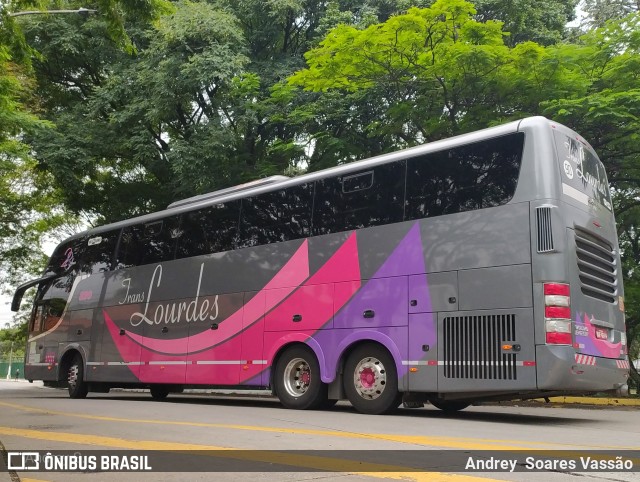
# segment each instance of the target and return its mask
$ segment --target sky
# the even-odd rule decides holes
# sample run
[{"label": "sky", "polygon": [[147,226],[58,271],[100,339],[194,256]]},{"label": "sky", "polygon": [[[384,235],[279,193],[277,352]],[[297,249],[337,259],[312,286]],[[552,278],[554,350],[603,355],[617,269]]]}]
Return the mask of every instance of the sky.
[{"label": "sky", "polygon": [[0,295],[0,329],[5,327],[5,324],[11,322],[13,314],[10,310],[10,306],[11,298],[10,296]]}]

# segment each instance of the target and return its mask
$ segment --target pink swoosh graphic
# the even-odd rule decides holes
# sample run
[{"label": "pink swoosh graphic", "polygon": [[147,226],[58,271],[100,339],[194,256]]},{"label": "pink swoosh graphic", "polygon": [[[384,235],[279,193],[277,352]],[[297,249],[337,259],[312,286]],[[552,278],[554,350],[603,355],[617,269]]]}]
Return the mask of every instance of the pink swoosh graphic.
[{"label": "pink swoosh graphic", "polygon": [[[113,321],[107,312],[103,310],[105,322],[123,360],[147,362],[158,359],[159,354],[149,351],[152,342],[161,342],[154,345],[162,347],[169,359],[176,356],[187,363],[187,383],[231,384],[250,379],[265,369],[264,365],[247,364],[242,368],[236,365],[217,365],[214,370],[210,365],[198,365],[197,361],[210,360],[236,360],[242,355],[243,359],[263,359],[263,353],[269,352],[271,347],[263,347],[264,324],[261,317],[265,314],[264,303],[258,301],[255,307],[249,307],[250,318],[245,310],[245,329],[248,325],[247,319],[254,318],[258,321],[250,325],[241,337],[235,337],[209,350],[211,344],[195,354],[192,341],[187,338],[176,340],[159,340],[143,337],[127,332],[123,335],[119,334],[120,329]],[[282,294],[282,300],[294,290],[297,290],[276,309],[286,314],[304,304],[310,312],[321,312],[324,316],[314,316],[300,331],[309,337],[328,322],[332,317],[357,291],[361,284],[356,237],[354,232],[317,273],[306,281],[303,286],[313,286],[329,280],[351,280],[351,283],[342,283],[340,289],[335,289],[333,300],[329,307],[323,306],[321,301],[310,299],[306,290],[293,287]],[[301,247],[281,271],[295,268],[308,276],[308,258],[307,241]],[[141,381],[150,383],[167,381],[169,367],[164,367],[164,372],[156,368],[146,367],[140,375]],[[174,348],[177,343],[188,343],[188,348],[191,353],[185,357],[185,352],[175,349],[168,353],[165,347]],[[227,339],[237,333],[242,326],[242,309],[233,315],[239,317],[236,331],[230,334]],[[271,286],[283,286],[274,278],[263,290]],[[265,296],[257,295],[252,300],[264,300]],[[129,367],[138,376],[138,367]],[[270,299],[268,304],[273,307],[276,300]],[[221,323],[219,331],[230,318]],[[191,337],[191,339],[199,338],[202,334]],[[296,275],[290,272],[287,276]],[[300,273],[294,279],[299,279]],[[219,337],[216,343],[220,343]]]},{"label": "pink swoosh graphic", "polygon": [[595,329],[594,325],[590,322],[589,318],[585,313],[584,317],[584,321],[588,329],[589,337],[596,347],[604,357],[611,358],[619,358],[621,349],[621,343],[612,343],[606,340],[598,339],[595,335]]},{"label": "pink swoosh graphic", "polygon": [[262,296],[255,296],[241,308],[219,324],[219,328],[214,333],[208,330],[194,336],[168,340],[145,337],[134,333],[126,332],[130,338],[146,348],[162,353],[175,355],[204,350],[229,338],[241,331],[243,318],[254,322],[268,310],[277,305],[299,286],[309,275],[308,250],[308,243],[306,239],[286,264],[261,291],[271,290],[277,287],[286,287],[278,290],[279,297],[269,299],[269,305],[265,307]]}]

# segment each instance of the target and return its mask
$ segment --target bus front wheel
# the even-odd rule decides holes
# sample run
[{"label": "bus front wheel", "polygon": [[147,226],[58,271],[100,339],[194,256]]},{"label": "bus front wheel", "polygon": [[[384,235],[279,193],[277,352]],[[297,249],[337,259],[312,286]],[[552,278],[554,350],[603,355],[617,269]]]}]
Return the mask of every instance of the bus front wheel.
[{"label": "bus front wheel", "polygon": [[295,346],[285,351],[278,361],[276,367],[274,383],[277,396],[284,407],[294,409],[319,409],[327,402],[327,385],[321,381],[319,364],[312,350],[303,346]]},{"label": "bus front wheel", "polygon": [[68,375],[67,379],[68,383],[68,390],[70,398],[75,399],[79,399],[86,398],[88,391],[88,385],[84,380],[84,367],[82,358],[78,355],[76,355],[73,360],[68,370]]},{"label": "bus front wheel", "polygon": [[344,376],[344,386],[347,397],[357,411],[367,414],[386,414],[396,410],[401,401],[402,395],[398,390],[398,378],[394,360],[385,348],[379,345],[367,344],[356,348],[349,356],[346,362]]}]

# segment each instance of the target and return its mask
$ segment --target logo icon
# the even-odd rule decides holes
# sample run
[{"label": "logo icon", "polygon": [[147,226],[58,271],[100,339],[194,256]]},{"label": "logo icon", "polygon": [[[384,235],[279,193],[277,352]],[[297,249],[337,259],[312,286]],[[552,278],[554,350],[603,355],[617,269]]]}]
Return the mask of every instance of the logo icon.
[{"label": "logo icon", "polygon": [[565,159],[564,164],[564,168],[565,174],[569,179],[573,179],[574,176],[573,169],[569,161]]},{"label": "logo icon", "polygon": [[15,471],[37,471],[40,467],[40,454],[37,452],[7,452],[8,458],[8,469]]}]

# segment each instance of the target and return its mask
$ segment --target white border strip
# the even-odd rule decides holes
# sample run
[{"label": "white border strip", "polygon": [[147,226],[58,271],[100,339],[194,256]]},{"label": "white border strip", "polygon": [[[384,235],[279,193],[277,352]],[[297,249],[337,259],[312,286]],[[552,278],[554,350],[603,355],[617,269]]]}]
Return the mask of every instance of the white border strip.
[{"label": "white border strip", "polygon": [[588,206],[589,204],[589,198],[587,195],[580,191],[565,183],[562,184],[564,194],[578,201],[579,202]]},{"label": "white border strip", "polygon": [[148,365],[184,365],[191,364],[190,360],[189,362],[188,362],[184,360],[175,360],[161,361],[157,361],[153,360],[148,362]]},{"label": "white border strip", "polygon": [[201,360],[196,362],[197,365],[234,365],[247,364],[247,360]]}]

